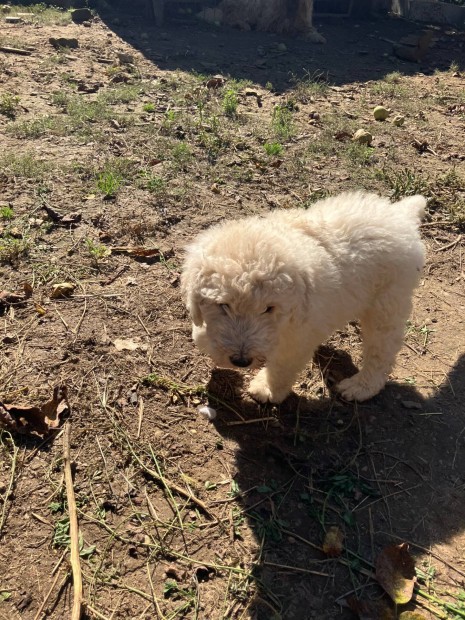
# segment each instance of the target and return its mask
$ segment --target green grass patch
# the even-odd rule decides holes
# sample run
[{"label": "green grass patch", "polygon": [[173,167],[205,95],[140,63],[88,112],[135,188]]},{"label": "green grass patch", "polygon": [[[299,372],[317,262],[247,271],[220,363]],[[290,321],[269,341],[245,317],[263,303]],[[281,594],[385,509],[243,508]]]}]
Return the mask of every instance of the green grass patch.
[{"label": "green grass patch", "polygon": [[18,108],[20,100],[20,98],[10,93],[7,92],[0,95],[0,114],[1,114],[11,119],[15,118],[18,112]]},{"label": "green grass patch", "polygon": [[264,143],[263,147],[265,151],[268,156],[280,156],[283,152],[283,147],[280,143],[274,142],[272,143]]},{"label": "green grass patch", "polygon": [[236,90],[231,89],[227,89],[223,96],[222,107],[224,112],[227,117],[233,118],[237,116],[238,106],[239,102]]},{"label": "green grass patch", "polygon": [[8,154],[0,157],[0,169],[7,177],[12,178],[18,177],[23,178],[39,180],[43,178],[53,167],[52,163],[37,158],[34,153],[29,152],[22,155]]},{"label": "green grass patch", "polygon": [[282,105],[276,105],[273,111],[272,122],[272,130],[275,136],[280,139],[286,140],[292,137],[295,133],[293,115],[290,107],[286,104]]}]

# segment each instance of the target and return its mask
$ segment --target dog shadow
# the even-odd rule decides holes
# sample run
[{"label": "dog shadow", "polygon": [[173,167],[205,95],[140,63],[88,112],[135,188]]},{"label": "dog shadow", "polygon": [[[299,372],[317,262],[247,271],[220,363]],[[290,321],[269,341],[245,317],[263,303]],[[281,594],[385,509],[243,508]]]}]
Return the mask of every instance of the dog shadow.
[{"label": "dog shadow", "polygon": [[[208,392],[226,406],[218,405],[219,415],[215,421],[217,432],[237,446],[235,480],[239,501],[257,540],[255,617],[259,620],[281,618],[288,620],[354,618],[351,612],[336,605],[337,599],[347,591],[366,586],[366,580],[354,570],[362,560],[372,563],[385,545],[408,541],[414,555],[448,542],[463,531],[465,520],[465,467],[463,403],[465,399],[465,355],[461,356],[443,383],[431,398],[423,398],[415,386],[391,383],[375,398],[360,404],[345,402],[332,393],[332,386],[343,377],[354,373],[356,369],[347,353],[321,346],[315,359],[315,365],[322,370],[326,386],[316,399],[292,394],[280,407],[260,406],[244,395],[244,376],[233,371],[213,371]],[[337,526],[345,535],[343,557],[336,559],[329,558],[320,550],[325,533],[331,525]],[[241,537],[239,517],[234,536]],[[446,566],[439,564],[444,577]]]}]

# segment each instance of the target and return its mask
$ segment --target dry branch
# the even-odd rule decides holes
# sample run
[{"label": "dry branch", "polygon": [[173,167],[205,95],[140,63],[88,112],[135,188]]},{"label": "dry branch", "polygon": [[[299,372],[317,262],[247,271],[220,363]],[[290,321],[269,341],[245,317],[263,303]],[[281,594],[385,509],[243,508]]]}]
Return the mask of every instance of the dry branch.
[{"label": "dry branch", "polygon": [[71,620],[80,620],[82,611],[82,579],[79,548],[79,533],[77,512],[71,467],[70,448],[70,422],[67,421],[64,428],[63,441],[63,448],[64,470],[69,517],[71,548],[71,553],[70,557],[73,579],[74,594]]},{"label": "dry branch", "polygon": [[0,46],[0,52],[16,54],[20,55],[29,56],[33,53],[29,51],[24,49],[10,47],[8,46]]}]

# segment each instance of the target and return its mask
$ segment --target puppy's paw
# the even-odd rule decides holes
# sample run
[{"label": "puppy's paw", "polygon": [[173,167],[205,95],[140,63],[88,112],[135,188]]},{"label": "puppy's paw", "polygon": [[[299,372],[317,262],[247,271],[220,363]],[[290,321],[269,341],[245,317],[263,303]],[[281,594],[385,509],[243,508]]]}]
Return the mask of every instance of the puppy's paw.
[{"label": "puppy's paw", "polygon": [[326,43],[326,39],[315,29],[313,28],[307,32],[305,36],[305,37],[310,43],[324,44]]},{"label": "puppy's paw", "polygon": [[252,398],[258,402],[263,403],[271,402],[269,403],[279,404],[286,398],[289,393],[288,389],[273,388],[269,386],[265,375],[261,370],[251,382],[248,391]]},{"label": "puppy's paw", "polygon": [[345,400],[362,402],[371,398],[378,394],[384,386],[386,382],[386,376],[368,377],[365,376],[360,372],[353,376],[345,379],[339,383],[336,387],[337,390]]}]

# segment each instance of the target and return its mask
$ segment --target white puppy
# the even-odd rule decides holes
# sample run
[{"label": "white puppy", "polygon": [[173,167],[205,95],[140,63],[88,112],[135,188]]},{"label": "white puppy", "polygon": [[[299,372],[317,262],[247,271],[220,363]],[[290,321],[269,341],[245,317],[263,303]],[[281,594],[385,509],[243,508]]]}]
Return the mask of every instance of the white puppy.
[{"label": "white puppy", "polygon": [[405,323],[410,314],[412,293],[418,282],[424,262],[424,248],[419,235],[419,225],[426,203],[422,196],[408,197],[394,204],[374,194],[353,192],[322,200],[307,209],[292,209],[220,224],[200,234],[188,249],[182,277],[182,291],[193,322],[193,338],[200,349],[209,354],[219,367],[261,369],[251,382],[249,392],[259,402],[281,403],[290,392],[298,374],[312,358],[316,348],[336,330],[344,327],[349,320],[359,319],[362,329],[364,362],[361,371],[338,384],[337,388],[345,399],[363,401],[377,394],[384,386],[403,341]]},{"label": "white puppy", "polygon": [[298,33],[303,35],[313,43],[325,43],[324,37],[318,33],[312,25],[313,11],[313,0],[222,0],[217,6],[204,8],[199,14],[200,18],[212,23],[218,23],[240,28],[246,30],[256,29],[262,31],[293,34]]}]

